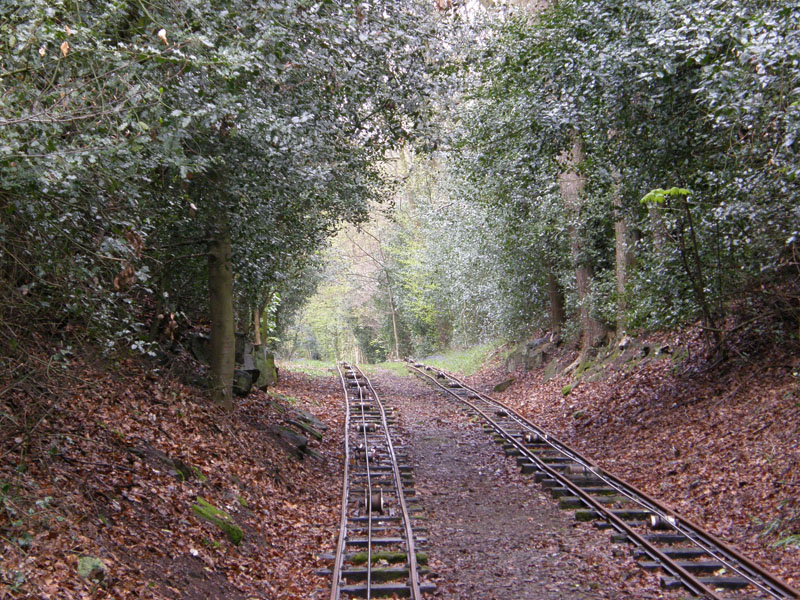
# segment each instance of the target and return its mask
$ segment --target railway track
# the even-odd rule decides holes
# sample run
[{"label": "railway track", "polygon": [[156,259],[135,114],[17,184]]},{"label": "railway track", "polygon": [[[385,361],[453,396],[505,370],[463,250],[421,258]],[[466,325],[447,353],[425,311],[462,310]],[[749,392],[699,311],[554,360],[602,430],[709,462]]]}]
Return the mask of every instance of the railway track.
[{"label": "railway track", "polygon": [[393,596],[422,600],[424,593],[435,591],[435,586],[421,580],[425,573],[426,556],[423,551],[426,541],[414,515],[419,509],[413,503],[414,490],[411,469],[402,447],[395,444],[396,431],[393,409],[385,407],[369,380],[358,367],[344,363],[337,365],[345,400],[346,411],[345,462],[341,506],[340,530],[331,575],[331,600]]},{"label": "railway track", "polygon": [[632,542],[634,557],[643,569],[662,571],[661,586],[669,589],[683,586],[695,595],[718,600],[731,598],[764,599],[800,598],[800,593],[697,525],[641,491],[604,470],[591,460],[540,428],[506,405],[471,387],[447,372],[409,360],[407,366],[415,374],[437,387],[482,420],[486,431],[492,433],[508,454],[516,456],[522,471],[531,474],[558,499],[562,508],[575,509],[576,519],[596,522],[597,526],[614,530],[614,542]]}]

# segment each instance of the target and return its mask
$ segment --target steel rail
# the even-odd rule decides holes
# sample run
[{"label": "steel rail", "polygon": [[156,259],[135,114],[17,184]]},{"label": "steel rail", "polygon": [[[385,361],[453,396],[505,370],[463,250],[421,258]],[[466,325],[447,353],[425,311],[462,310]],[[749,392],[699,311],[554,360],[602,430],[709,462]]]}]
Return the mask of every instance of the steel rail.
[{"label": "steel rail", "polygon": [[340,377],[345,401],[345,433],[344,437],[345,457],[343,473],[343,478],[339,535],[337,545],[334,561],[334,567],[332,571],[332,580],[330,600],[339,600],[340,596],[341,575],[344,553],[345,542],[347,533],[347,507],[349,492],[349,473],[350,453],[349,444],[350,412],[349,399],[347,391],[345,379],[339,364],[337,363],[336,367]]},{"label": "steel rail", "polygon": [[748,581],[757,588],[775,598],[800,598],[800,593],[779,578],[767,572],[763,568],[687,518],[683,517],[642,490],[605,471],[593,461],[572,449],[563,442],[531,422],[512,408],[466,384],[451,374],[439,369],[431,369],[477,395],[483,401],[503,410],[523,427],[533,430],[542,440],[553,448],[580,463],[600,479],[633,502],[645,508],[661,518],[663,523],[684,536],[690,542]]},{"label": "steel rail", "polygon": [[380,411],[382,424],[393,469],[395,488],[401,510],[406,540],[406,546],[411,587],[411,600],[422,600],[422,594],[420,588],[414,536],[403,490],[401,475],[394,448],[389,431],[385,410],[383,404],[369,379],[363,373],[356,365],[355,369],[361,374],[375,399]]},{"label": "steel rail", "polygon": [[626,534],[654,559],[659,561],[668,572],[681,579],[690,591],[700,596],[716,600],[724,599],[681,566],[664,554],[635,531],[630,526],[578,486],[542,461],[536,454],[530,451],[509,432],[472,402],[460,397],[455,393],[441,384],[433,378],[412,366],[419,373],[430,380],[436,385],[475,411],[524,455],[536,463],[538,468],[579,497],[585,504],[598,512],[619,531]]},{"label": "steel rail", "polygon": [[365,499],[367,506],[367,555],[366,572],[367,576],[366,583],[366,599],[371,599],[372,577],[372,541],[373,533],[372,528],[373,506],[371,469],[368,449],[369,445],[367,433],[367,423],[364,405],[364,399],[363,386],[357,377],[354,369],[348,366],[358,389],[359,399],[359,404],[365,452],[365,467],[367,483],[367,492]]}]

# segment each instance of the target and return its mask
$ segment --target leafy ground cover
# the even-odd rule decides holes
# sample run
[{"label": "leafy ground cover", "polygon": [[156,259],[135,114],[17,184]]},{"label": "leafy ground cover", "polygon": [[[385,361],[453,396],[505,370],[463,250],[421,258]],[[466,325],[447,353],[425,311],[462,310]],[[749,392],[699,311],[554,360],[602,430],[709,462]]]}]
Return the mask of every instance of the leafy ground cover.
[{"label": "leafy ground cover", "polygon": [[[571,377],[557,376],[544,383],[544,368],[517,374],[517,380],[505,393],[495,395],[602,465],[711,530],[794,585],[800,587],[800,450],[797,441],[800,418],[800,357],[777,347],[766,350],[756,359],[737,358],[719,366],[705,361],[699,332],[692,331],[649,339],[655,345],[670,345],[672,355],[609,367],[597,381],[582,381],[565,396],[564,389],[573,382]],[[474,376],[471,381],[487,390],[507,376],[500,366]],[[574,356],[565,354],[561,361],[566,365]]]},{"label": "leafy ground cover", "polygon": [[[330,426],[322,442],[308,442],[320,455],[299,460],[269,429],[283,418],[262,391],[239,400],[233,413],[227,413],[206,401],[201,390],[153,374],[144,364],[128,361],[111,371],[75,359],[68,370],[57,373],[61,391],[30,382],[0,395],[4,423],[0,437],[0,598],[210,598],[223,599],[308,597],[309,590],[326,587],[327,581],[313,575],[321,548],[333,548],[338,511],[341,426],[335,389],[326,381],[284,371],[276,392],[295,399],[294,405],[311,411]],[[207,504],[216,509],[204,511],[242,530],[242,541],[200,516]],[[325,404],[324,400],[332,390],[335,397]]]}]

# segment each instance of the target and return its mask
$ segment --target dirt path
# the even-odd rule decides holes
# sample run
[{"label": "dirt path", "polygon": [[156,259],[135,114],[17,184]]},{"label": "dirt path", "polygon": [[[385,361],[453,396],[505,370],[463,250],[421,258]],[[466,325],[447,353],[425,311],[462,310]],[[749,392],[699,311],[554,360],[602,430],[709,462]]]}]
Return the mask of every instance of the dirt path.
[{"label": "dirt path", "polygon": [[595,529],[591,524],[577,523],[569,511],[558,510],[556,502],[528,477],[521,475],[513,459],[507,458],[476,421],[458,410],[454,404],[413,378],[381,373],[371,379],[383,399],[397,408],[409,437],[406,441],[413,457],[416,489],[428,518],[428,537],[433,571],[437,572],[437,597],[461,600],[475,598],[490,600],[621,598],[683,598],[686,594],[660,591],[656,575],[646,573],[633,564],[628,546],[611,544],[609,534]]}]

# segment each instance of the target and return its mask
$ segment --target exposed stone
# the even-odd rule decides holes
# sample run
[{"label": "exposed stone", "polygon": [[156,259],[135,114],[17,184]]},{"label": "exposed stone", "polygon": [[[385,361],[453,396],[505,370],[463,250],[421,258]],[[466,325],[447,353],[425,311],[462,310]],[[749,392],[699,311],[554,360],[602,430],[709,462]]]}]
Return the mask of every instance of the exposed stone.
[{"label": "exposed stone", "polygon": [[243,369],[237,369],[234,371],[233,388],[234,395],[242,396],[246,396],[251,392],[253,381],[253,376],[251,372]]},{"label": "exposed stone", "polygon": [[497,384],[493,387],[493,391],[498,392],[503,392],[511,386],[515,381],[515,377],[509,377],[501,382]]},{"label": "exposed stone", "polygon": [[539,338],[527,342],[526,347],[529,352],[534,350],[548,342],[548,337],[547,336]]},{"label": "exposed stone", "polygon": [[188,344],[189,350],[193,357],[200,362],[207,364],[209,363],[210,341],[210,337],[204,334],[198,333],[190,333],[188,336]]},{"label": "exposed stone", "polygon": [[77,569],[79,575],[83,578],[92,581],[100,581],[104,580],[108,569],[102,560],[96,557],[88,556],[79,557]]},{"label": "exposed stone", "polygon": [[246,351],[246,347],[250,345],[247,341],[246,335],[244,333],[236,332],[234,333],[235,339],[235,362],[240,365],[244,365],[244,358]]},{"label": "exposed stone", "polygon": [[543,377],[545,382],[549,381],[552,378],[558,373],[559,362],[557,357],[551,360],[546,366],[544,370]]},{"label": "exposed stone", "polygon": [[505,359],[505,370],[510,373],[524,367],[526,360],[526,353],[524,350],[516,349]]},{"label": "exposed stone", "polygon": [[278,379],[278,373],[273,354],[267,352],[263,346],[254,346],[253,351],[252,358],[254,362],[255,368],[259,370],[259,375],[255,382],[255,387],[259,389],[263,389],[276,383]]},{"label": "exposed stone", "polygon": [[525,361],[525,370],[526,372],[542,366],[547,360],[551,354],[554,348],[553,344],[548,342],[536,346],[532,349],[529,349]]}]

